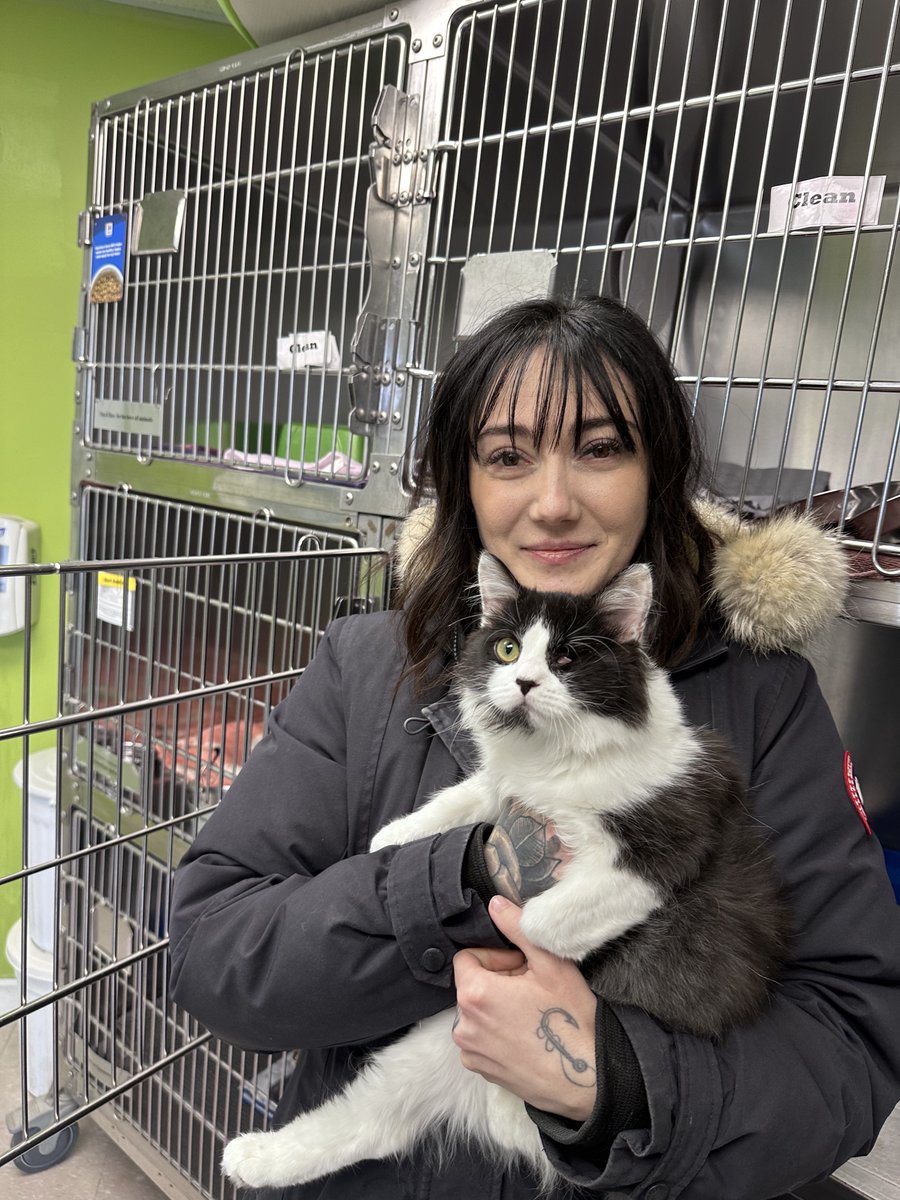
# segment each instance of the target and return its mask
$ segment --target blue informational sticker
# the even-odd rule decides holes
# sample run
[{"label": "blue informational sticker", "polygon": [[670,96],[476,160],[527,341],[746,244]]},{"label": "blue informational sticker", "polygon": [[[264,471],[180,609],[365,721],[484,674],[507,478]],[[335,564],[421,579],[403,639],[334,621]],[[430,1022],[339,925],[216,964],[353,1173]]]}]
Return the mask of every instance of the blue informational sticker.
[{"label": "blue informational sticker", "polygon": [[91,257],[91,277],[89,293],[90,302],[103,303],[120,301],[124,293],[124,278],[127,226],[127,217],[120,213],[95,218],[93,225]]}]

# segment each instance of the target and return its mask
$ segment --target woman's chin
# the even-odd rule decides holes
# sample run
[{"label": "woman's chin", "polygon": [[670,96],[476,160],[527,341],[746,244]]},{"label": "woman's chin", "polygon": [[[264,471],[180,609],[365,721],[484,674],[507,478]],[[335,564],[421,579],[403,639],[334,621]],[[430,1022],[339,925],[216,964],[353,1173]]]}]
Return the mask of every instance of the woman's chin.
[{"label": "woman's chin", "polygon": [[517,562],[513,573],[520,586],[543,592],[553,592],[577,595],[594,594],[603,588],[615,572],[604,562],[571,559],[567,561],[543,561],[533,554]]}]

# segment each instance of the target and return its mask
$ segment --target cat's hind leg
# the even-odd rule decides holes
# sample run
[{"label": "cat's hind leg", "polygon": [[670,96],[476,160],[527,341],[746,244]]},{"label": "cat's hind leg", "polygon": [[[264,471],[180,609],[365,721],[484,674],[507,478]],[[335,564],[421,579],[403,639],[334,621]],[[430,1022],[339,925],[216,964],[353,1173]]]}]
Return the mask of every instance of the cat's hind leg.
[{"label": "cat's hind leg", "polygon": [[485,1082],[462,1067],[452,1036],[453,1009],[425,1020],[396,1042],[379,1051],[344,1091],[317,1109],[300,1116],[278,1131],[240,1135],[225,1147],[222,1163],[225,1174],[236,1184],[253,1188],[282,1187],[307,1182],[367,1159],[382,1159],[408,1151],[428,1128],[448,1118],[450,1108],[464,1100],[462,1093]]}]

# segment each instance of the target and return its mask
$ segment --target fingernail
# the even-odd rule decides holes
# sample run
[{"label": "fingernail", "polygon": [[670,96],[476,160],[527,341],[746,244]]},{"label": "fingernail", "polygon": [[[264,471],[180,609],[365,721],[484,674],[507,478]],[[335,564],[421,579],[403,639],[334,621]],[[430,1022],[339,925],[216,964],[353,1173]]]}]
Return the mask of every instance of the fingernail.
[{"label": "fingernail", "polygon": [[510,903],[506,898],[500,895],[496,895],[489,901],[489,911],[499,913],[503,912]]}]

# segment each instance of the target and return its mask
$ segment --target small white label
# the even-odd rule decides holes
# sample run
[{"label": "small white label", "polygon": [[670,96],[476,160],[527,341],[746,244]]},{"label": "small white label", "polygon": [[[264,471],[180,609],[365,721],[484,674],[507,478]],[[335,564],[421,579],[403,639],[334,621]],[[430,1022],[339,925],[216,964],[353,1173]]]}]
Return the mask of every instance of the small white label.
[{"label": "small white label", "polygon": [[124,575],[101,571],[98,575],[97,614],[98,619],[120,627],[124,625],[130,632],[134,627],[134,605],[137,582],[134,577],[128,577],[127,604]]},{"label": "small white label", "polygon": [[163,422],[162,405],[113,400],[96,400],[93,409],[93,429],[128,434],[137,434],[155,437],[161,436]]},{"label": "small white label", "polygon": [[280,369],[294,371],[309,367],[323,368],[330,371],[339,371],[341,367],[341,356],[335,337],[328,331],[307,331],[294,333],[277,339],[277,365]]},{"label": "small white label", "polygon": [[856,226],[861,202],[863,206],[862,225],[878,224],[886,176],[870,176],[863,203],[864,176],[835,175],[799,181],[794,190],[789,184],[771,188],[768,232],[780,232],[784,230],[790,212],[790,229],[824,226]]}]

